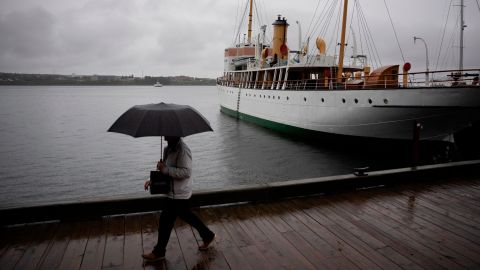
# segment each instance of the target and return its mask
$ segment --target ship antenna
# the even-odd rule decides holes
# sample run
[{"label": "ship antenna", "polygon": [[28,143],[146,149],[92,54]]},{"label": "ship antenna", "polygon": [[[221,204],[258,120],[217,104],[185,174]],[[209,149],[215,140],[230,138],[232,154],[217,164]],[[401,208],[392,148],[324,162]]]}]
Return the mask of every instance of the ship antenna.
[{"label": "ship antenna", "polygon": [[248,32],[248,44],[251,44],[252,28],[252,21],[253,13],[252,15],[253,7],[253,0],[250,0],[249,15]]}]

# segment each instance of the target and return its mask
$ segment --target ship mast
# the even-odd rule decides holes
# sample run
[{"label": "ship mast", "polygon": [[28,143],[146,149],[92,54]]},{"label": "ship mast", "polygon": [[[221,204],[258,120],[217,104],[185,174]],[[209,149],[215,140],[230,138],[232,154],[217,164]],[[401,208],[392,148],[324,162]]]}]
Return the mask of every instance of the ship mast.
[{"label": "ship mast", "polygon": [[460,35],[459,62],[459,69],[460,71],[463,70],[463,57],[464,39],[464,29],[466,26],[464,20],[464,0],[461,0],[460,5]]},{"label": "ship mast", "polygon": [[340,46],[339,59],[338,66],[337,79],[337,83],[340,83],[342,79],[343,65],[344,60],[345,44],[346,23],[348,6],[348,0],[344,0],[343,16],[342,21],[342,26],[341,39]]},{"label": "ship mast", "polygon": [[251,44],[252,28],[252,19],[253,13],[252,15],[253,5],[253,0],[250,0],[249,15],[248,31],[248,35],[247,44]]}]

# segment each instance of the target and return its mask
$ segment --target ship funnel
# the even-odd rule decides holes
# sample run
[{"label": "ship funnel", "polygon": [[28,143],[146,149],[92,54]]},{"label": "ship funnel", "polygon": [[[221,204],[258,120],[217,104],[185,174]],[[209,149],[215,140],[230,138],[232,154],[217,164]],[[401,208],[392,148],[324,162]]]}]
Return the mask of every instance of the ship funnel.
[{"label": "ship funnel", "polygon": [[288,60],[288,54],[289,50],[287,44],[287,28],[289,25],[286,20],[284,16],[282,19],[281,15],[278,15],[278,17],[276,21],[272,24],[274,33],[273,32],[272,50],[272,54],[275,60],[275,57],[280,60]]},{"label": "ship funnel", "polygon": [[326,51],[326,44],[324,40],[322,38],[318,37],[317,37],[316,41],[316,45],[319,51],[320,56],[321,55],[325,55]]}]

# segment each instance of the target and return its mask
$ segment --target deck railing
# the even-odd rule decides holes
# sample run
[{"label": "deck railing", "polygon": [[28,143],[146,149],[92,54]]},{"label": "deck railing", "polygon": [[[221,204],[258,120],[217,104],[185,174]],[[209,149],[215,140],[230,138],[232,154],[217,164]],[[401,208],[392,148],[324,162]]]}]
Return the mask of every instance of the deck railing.
[{"label": "deck railing", "polygon": [[[350,90],[387,89],[424,88],[465,87],[463,86],[476,87],[480,87],[479,79],[480,69],[469,69],[464,71],[453,70],[449,70],[429,72],[427,77],[425,72],[410,73],[406,74],[406,82],[403,81],[404,74],[390,74],[382,77],[376,76],[366,76],[343,78],[340,82],[335,78],[306,79],[296,80],[259,80],[255,81],[255,76],[239,76],[229,80],[226,76],[217,78],[217,84],[231,87],[264,90]],[[240,74],[240,72],[235,73]]]}]

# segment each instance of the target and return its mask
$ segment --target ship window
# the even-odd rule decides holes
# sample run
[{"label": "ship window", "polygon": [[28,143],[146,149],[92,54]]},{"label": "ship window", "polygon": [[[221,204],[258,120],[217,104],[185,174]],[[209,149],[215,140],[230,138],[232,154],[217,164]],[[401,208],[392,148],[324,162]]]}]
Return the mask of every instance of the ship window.
[{"label": "ship window", "polygon": [[286,97],[287,100],[289,100],[289,97]]},{"label": "ship window", "polygon": [[325,101],[323,97],[321,100],[323,104],[324,100]]},{"label": "ship window", "polygon": [[355,98],[354,101],[356,103],[358,103],[358,99]]},{"label": "ship window", "polygon": [[384,99],[384,104],[388,104],[388,100],[386,99]]},{"label": "ship window", "polygon": [[345,98],[342,98],[342,102],[345,103],[346,102]]},{"label": "ship window", "polygon": [[372,100],[372,99],[369,99],[368,101],[371,105],[373,101]]},{"label": "ship window", "polygon": [[304,99],[305,103],[307,100],[305,96]]},{"label": "ship window", "polygon": [[280,96],[276,97],[279,99],[280,99]]}]

